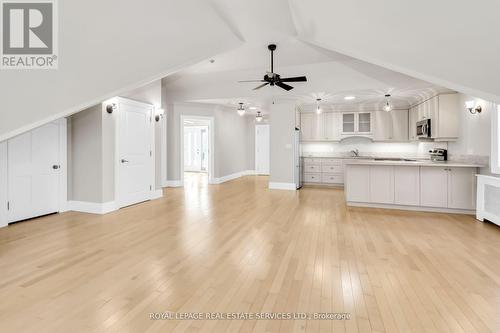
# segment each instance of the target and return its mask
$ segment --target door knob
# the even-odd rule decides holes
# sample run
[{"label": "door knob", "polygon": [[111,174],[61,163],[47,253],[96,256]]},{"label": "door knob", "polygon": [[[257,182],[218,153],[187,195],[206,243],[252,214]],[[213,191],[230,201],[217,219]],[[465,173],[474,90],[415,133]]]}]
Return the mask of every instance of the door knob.
[{"label": "door knob", "polygon": [[121,163],[127,163],[130,161],[123,159],[121,159]]}]

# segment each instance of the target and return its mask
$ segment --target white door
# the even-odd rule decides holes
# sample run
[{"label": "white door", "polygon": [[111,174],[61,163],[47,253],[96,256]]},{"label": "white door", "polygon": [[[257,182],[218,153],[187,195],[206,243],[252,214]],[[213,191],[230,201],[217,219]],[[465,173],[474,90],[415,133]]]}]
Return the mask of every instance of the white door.
[{"label": "white door", "polygon": [[118,201],[120,208],[151,199],[154,181],[154,163],[153,159],[154,141],[154,129],[152,119],[152,106],[147,104],[131,102],[121,102],[119,108],[119,131],[118,136],[119,140],[118,145],[119,172],[118,179]]},{"label": "white door", "polygon": [[262,175],[269,175],[270,165],[270,125],[256,125],[255,134],[255,163],[256,173]]},{"label": "white door", "polygon": [[59,149],[60,129],[59,124],[51,123],[16,137],[8,141],[8,197],[9,202],[8,219],[9,223],[52,213],[59,211],[59,188],[61,165]]}]

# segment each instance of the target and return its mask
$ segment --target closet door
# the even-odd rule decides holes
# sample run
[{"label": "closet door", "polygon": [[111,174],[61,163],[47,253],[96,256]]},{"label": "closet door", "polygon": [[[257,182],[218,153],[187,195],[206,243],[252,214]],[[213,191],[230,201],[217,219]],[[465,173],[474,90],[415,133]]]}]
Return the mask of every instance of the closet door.
[{"label": "closet door", "polygon": [[9,140],[8,145],[8,198],[9,202],[8,219],[9,223],[44,215],[59,211],[59,185],[61,168],[59,144],[60,140],[60,126],[56,123],[50,123]]}]

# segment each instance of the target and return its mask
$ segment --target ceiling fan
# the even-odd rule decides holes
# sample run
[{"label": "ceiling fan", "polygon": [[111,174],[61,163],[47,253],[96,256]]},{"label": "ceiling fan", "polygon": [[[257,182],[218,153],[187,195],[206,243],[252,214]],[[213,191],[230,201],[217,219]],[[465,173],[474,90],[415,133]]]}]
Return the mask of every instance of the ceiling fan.
[{"label": "ceiling fan", "polygon": [[252,90],[256,90],[268,85],[273,86],[277,86],[288,91],[294,88],[284,82],[306,82],[307,80],[306,76],[283,78],[278,74],[274,72],[274,52],[276,49],[276,44],[271,44],[267,46],[271,53],[271,67],[270,72],[267,73],[262,80],[256,80],[238,81],[241,82],[264,82]]}]

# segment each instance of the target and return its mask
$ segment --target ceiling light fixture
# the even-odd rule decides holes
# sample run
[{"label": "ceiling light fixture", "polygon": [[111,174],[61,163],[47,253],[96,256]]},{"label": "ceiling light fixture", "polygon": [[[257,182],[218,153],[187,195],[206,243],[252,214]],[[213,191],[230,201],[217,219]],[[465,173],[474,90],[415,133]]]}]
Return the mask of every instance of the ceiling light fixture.
[{"label": "ceiling light fixture", "polygon": [[345,95],[344,100],[353,100],[357,98],[354,96],[346,96]]},{"label": "ceiling light fixture", "polygon": [[257,107],[253,106],[249,107],[249,110],[257,110]]},{"label": "ceiling light fixture", "polygon": [[263,118],[263,117],[260,111],[258,111],[255,119],[256,119],[257,122],[262,122]]},{"label": "ceiling light fixture", "polygon": [[316,111],[317,114],[321,114],[322,113],[322,109],[321,108],[320,103],[322,99],[321,98],[317,98],[316,100],[317,104]]},{"label": "ceiling light fixture", "polygon": [[469,101],[466,101],[465,104],[466,108],[468,109],[471,114],[481,113],[482,112],[482,108],[480,105],[476,105],[476,102],[473,100]]},{"label": "ceiling light fixture", "polygon": [[237,112],[240,116],[244,116],[245,114],[245,109],[243,105],[245,103],[240,102],[239,104],[239,108],[238,106]]},{"label": "ceiling light fixture", "polygon": [[390,94],[386,94],[385,96],[386,100],[386,102],[383,108],[384,111],[388,112],[392,111],[393,107],[389,100],[391,96]]}]

